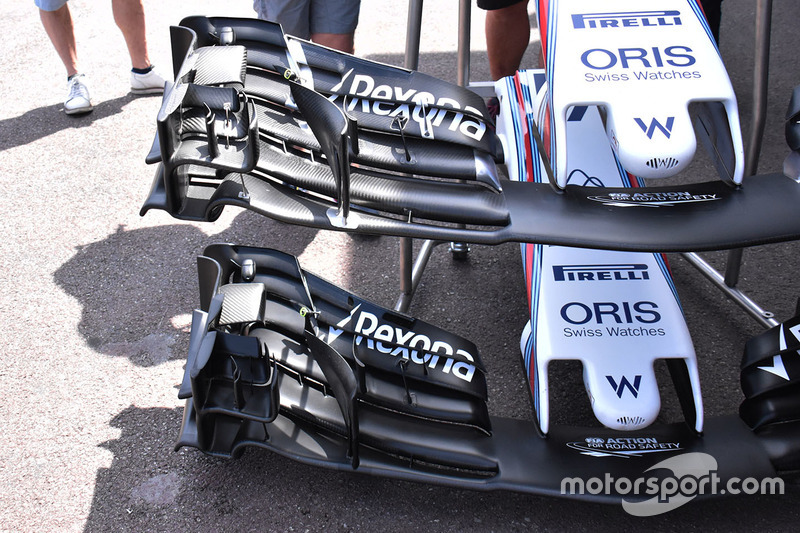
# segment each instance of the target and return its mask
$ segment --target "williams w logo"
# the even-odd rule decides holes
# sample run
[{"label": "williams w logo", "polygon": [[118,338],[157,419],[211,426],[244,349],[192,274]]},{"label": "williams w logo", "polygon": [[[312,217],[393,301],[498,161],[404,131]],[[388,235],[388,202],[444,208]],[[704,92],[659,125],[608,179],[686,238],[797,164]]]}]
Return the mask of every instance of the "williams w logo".
[{"label": "williams w logo", "polygon": [[622,397],[626,389],[630,391],[634,398],[638,398],[638,394],[642,377],[641,375],[636,375],[632,384],[624,375],[618,384],[613,376],[605,376],[611,386],[615,391],[618,398]]},{"label": "williams w logo", "polygon": [[662,125],[656,118],[652,118],[648,127],[641,118],[633,118],[637,124],[647,136],[651,140],[657,128],[659,130],[668,138],[670,138],[671,133],[674,123],[674,117],[667,117],[666,125]]}]

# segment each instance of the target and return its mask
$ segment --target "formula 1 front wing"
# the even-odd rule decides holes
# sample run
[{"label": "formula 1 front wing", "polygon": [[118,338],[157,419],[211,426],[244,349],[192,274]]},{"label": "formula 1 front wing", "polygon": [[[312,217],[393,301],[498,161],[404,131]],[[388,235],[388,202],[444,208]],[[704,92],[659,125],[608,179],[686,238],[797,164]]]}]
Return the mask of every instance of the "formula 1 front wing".
[{"label": "formula 1 front wing", "polygon": [[[703,251],[800,239],[800,219],[795,214],[800,185],[782,174],[748,177],[740,187],[721,181],[654,187],[586,187],[501,179],[497,166],[505,157],[482,100],[468,90],[425,75],[353,57],[283,35],[277,24],[243,19],[191,17],[172,30],[177,80],[166,91],[149,160],[159,166],[142,213],[159,208],[180,219],[214,221],[228,204],[292,224],[339,231],[488,244],[515,242],[638,252]],[[623,432],[602,428],[550,426],[545,437],[535,422],[489,415],[485,365],[474,342],[402,313],[388,310],[333,285],[301,268],[296,258],[275,250],[214,244],[199,258],[200,308],[194,312],[186,370],[179,395],[187,402],[178,447],[190,446],[216,456],[235,457],[247,446],[266,448],[301,462],[338,469],[482,490],[499,489],[618,502],[627,495],[618,488],[597,492],[573,491],[578,480],[650,476],[656,483],[672,476],[671,457],[697,458],[721,480],[762,479],[800,468],[800,407],[795,398],[800,375],[792,360],[800,347],[793,336],[770,330],[747,346],[742,374],[746,397],[740,415],[706,419],[704,425],[680,422]],[[784,331],[797,331],[791,320]]]},{"label": "formula 1 front wing", "polygon": [[177,82],[167,89],[158,118],[158,134],[147,161],[160,163],[148,198],[141,210],[162,209],[179,219],[214,221],[226,205],[241,207],[287,223],[323,229],[484,244],[523,242],[615,250],[665,252],[718,250],[800,239],[800,218],[793,215],[800,198],[800,184],[780,173],[750,177],[739,187],[723,180],[636,189],[569,186],[560,191],[554,183],[502,182],[495,163],[504,159],[482,99],[466,89],[420,73],[357,58],[284,35],[278,25],[256,20],[191,17],[172,29]]},{"label": "formula 1 front wing", "polygon": [[[189,354],[180,396],[187,399],[178,447],[191,446],[217,456],[236,457],[246,446],[265,448],[304,463],[336,469],[480,490],[501,489],[548,495],[564,495],[618,502],[625,493],[570,494],[574,480],[603,479],[607,472],[634,480],[669,456],[694,452],[710,455],[716,460],[715,474],[721,482],[749,477],[763,479],[799,467],[800,450],[790,435],[798,428],[792,411],[772,410],[772,418],[755,434],[738,416],[710,418],[701,436],[684,423],[652,426],[643,430],[622,433],[608,429],[556,426],[543,439],[534,422],[488,415],[485,368],[474,343],[409,316],[380,307],[343,290],[301,269],[294,257],[275,250],[227,245],[212,245],[198,261],[202,308],[194,312]],[[652,472],[656,479],[670,477],[671,471],[663,467]],[[770,352],[773,332],[759,347]]]}]

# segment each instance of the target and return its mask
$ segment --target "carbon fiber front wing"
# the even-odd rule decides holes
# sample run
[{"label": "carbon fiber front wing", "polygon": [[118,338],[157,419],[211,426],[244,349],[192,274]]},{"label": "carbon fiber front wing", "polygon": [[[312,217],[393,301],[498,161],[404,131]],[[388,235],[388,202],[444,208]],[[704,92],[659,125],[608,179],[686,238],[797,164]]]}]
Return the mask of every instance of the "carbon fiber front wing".
[{"label": "carbon fiber front wing", "polygon": [[[684,423],[656,426],[640,431],[622,433],[598,428],[556,427],[544,439],[531,421],[488,416],[485,368],[475,344],[419,320],[372,304],[300,269],[295,257],[275,250],[228,245],[213,245],[198,259],[202,307],[194,313],[188,361],[179,395],[187,400],[178,446],[190,446],[221,457],[237,456],[247,445],[265,448],[304,463],[338,469],[480,490],[501,489],[541,494],[562,495],[615,502],[623,496],[619,493],[571,494],[564,480],[602,478],[608,473],[634,480],[671,453],[703,452],[716,458],[718,479],[768,478],[780,470],[796,469],[800,451],[791,436],[798,426],[777,413],[755,433],[737,416],[711,418],[702,437]],[[769,338],[755,351],[772,353]]]},{"label": "carbon fiber front wing", "polygon": [[[568,187],[558,192],[551,185],[500,181],[495,165],[503,159],[482,100],[466,90],[421,74],[356,58],[284,36],[276,24],[242,19],[191,17],[172,30],[177,82],[167,90],[158,118],[158,135],[147,161],[159,164],[151,192],[141,212],[160,208],[181,219],[214,221],[226,204],[242,207],[282,221],[324,229],[491,244],[509,241],[656,252],[722,249],[800,238],[800,219],[793,213],[800,197],[798,183],[782,175],[757,176],[735,189],[723,181],[636,190],[643,203],[664,205],[665,209],[631,209],[637,200],[620,189]],[[370,303],[302,270],[293,256],[267,249],[214,244],[198,260],[201,308],[194,312],[187,365],[179,396],[187,400],[179,444],[224,457],[236,456],[246,445],[266,448],[306,464],[474,489],[502,489],[615,502],[625,495],[617,490],[575,493],[567,480],[603,478],[609,473],[632,480],[676,452],[713,455],[720,480],[768,477],[800,467],[796,372],[774,381],[747,378],[749,370],[800,348],[798,339],[771,330],[748,345],[743,374],[747,396],[741,415],[708,419],[702,436],[681,422],[622,434],[608,429],[555,427],[543,438],[533,422],[488,415],[486,371],[475,344],[420,320]],[[674,201],[688,196],[714,200],[700,203]],[[655,468],[653,477],[669,477],[669,469]]]},{"label": "carbon fiber front wing", "polygon": [[568,187],[557,191],[551,183],[501,181],[496,165],[503,157],[483,101],[471,91],[419,73],[364,60],[283,35],[278,24],[246,19],[191,17],[172,29],[176,83],[167,89],[157,123],[157,137],[147,161],[159,164],[150,194],[140,212],[161,209],[180,219],[214,221],[226,205],[241,207],[283,222],[322,229],[483,244],[526,242],[600,249],[660,252],[720,250],[800,239],[800,220],[794,207],[800,203],[800,184],[782,174],[750,176],[740,188],[720,181],[635,189]]}]

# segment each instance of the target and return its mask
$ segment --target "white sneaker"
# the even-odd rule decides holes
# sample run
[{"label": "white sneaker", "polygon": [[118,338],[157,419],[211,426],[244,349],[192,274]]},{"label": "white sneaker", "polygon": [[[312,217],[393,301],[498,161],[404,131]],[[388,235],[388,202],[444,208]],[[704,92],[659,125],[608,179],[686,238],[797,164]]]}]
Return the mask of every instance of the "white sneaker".
[{"label": "white sneaker", "polygon": [[93,109],[88,89],[85,83],[85,77],[82,73],[72,77],[68,83],[68,95],[64,105],[65,113],[69,115],[76,114],[90,113]]},{"label": "white sneaker", "polygon": [[163,94],[166,81],[157,73],[155,69],[152,69],[145,74],[139,74],[131,71],[131,93],[138,95]]}]

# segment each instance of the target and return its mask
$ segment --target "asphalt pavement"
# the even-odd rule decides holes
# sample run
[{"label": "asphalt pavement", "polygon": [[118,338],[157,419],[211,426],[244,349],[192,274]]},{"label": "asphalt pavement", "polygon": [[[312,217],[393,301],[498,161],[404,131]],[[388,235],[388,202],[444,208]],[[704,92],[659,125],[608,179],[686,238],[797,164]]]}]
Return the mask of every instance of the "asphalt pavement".
[{"label": "asphalt pavement", "polygon": [[[232,208],[213,224],[178,222],[161,211],[138,216],[156,170],[144,161],[153,139],[160,98],[129,95],[127,54],[107,2],[72,0],[80,57],[96,106],[90,115],[70,118],[62,112],[66,81],[63,68],[46,37],[32,2],[5,2],[0,73],[0,183],[5,194],[0,207],[0,345],[0,531],[439,531],[616,530],[641,527],[656,530],[795,530],[800,517],[800,487],[788,484],[787,494],[693,502],[666,515],[635,520],[619,507],[502,492],[480,493],[322,470],[256,449],[236,461],[214,460],[194,450],[173,451],[183,412],[176,390],[183,373],[191,310],[198,305],[195,257],[209,244],[222,241],[277,248],[298,255],[304,267],[385,306],[393,306],[398,294],[398,242],[392,238],[360,238],[287,226]],[[518,338],[527,312],[517,245],[495,247],[474,247],[468,261],[454,262],[443,247],[436,248],[410,312],[473,339],[490,369],[490,411],[507,416],[532,416],[519,366]],[[738,381],[743,342],[763,329],[702,278],[680,256],[669,257],[696,346],[708,415],[735,413],[742,398]],[[759,172],[780,172],[786,152],[782,121],[792,88],[800,82],[799,39],[800,3],[775,1],[768,110]],[[780,320],[791,317],[800,291],[797,243],[747,249],[739,286]],[[746,136],[751,118],[755,2],[725,0],[721,50],[736,89]],[[356,41],[356,54],[400,66],[404,60],[407,8],[403,1],[365,0]],[[151,60],[165,72],[171,72],[168,27],[188,15],[252,16],[251,1],[145,2]],[[456,1],[427,0],[423,17],[419,70],[456,81]],[[472,10],[472,80],[488,80],[481,12]],[[554,394],[567,410],[586,408],[578,370],[564,377]],[[707,259],[721,268],[726,254],[714,253]],[[535,42],[523,66],[535,66]]]}]

